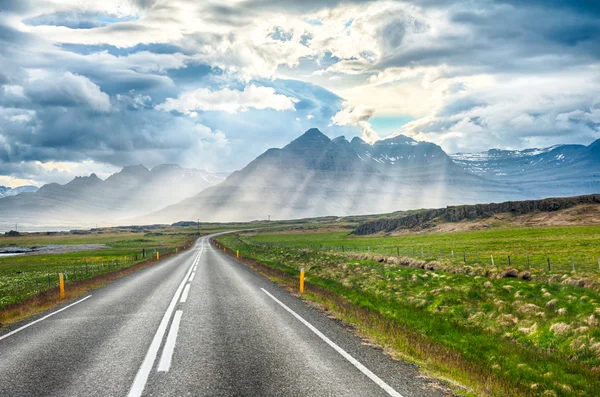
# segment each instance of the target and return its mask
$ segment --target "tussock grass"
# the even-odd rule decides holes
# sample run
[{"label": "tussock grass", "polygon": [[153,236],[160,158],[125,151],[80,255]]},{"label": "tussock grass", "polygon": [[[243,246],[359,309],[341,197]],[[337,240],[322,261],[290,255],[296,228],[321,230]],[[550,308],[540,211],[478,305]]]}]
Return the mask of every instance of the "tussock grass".
[{"label": "tussock grass", "polygon": [[[529,268],[546,272],[548,257],[551,262],[551,271],[562,273],[572,271],[572,257],[577,271],[600,273],[600,226],[570,226],[568,227],[504,227],[465,232],[445,233],[415,233],[398,236],[354,236],[344,232],[318,233],[260,233],[252,238],[252,242],[282,246],[309,247],[316,249],[336,250],[342,248],[350,250],[388,255],[408,256],[426,260],[439,260],[463,264],[466,255],[466,264],[479,264],[491,267],[491,255],[496,266],[509,266],[508,257],[511,261],[510,265],[526,269],[529,254]],[[452,261],[452,251],[454,251],[454,261]]]},{"label": "tussock grass", "polygon": [[[357,325],[362,333],[423,365],[428,370],[456,380],[483,395],[534,395],[581,396],[594,395],[600,385],[600,295],[594,290],[568,284],[528,281],[517,278],[489,278],[482,275],[442,270],[429,270],[392,261],[377,261],[372,258],[298,248],[266,246],[255,241],[266,242],[266,236],[245,236],[225,235],[218,238],[219,242],[234,251],[239,249],[243,256],[277,272],[276,278],[295,286],[299,267],[307,269],[308,297],[319,301],[344,319]],[[296,235],[301,241],[305,238],[316,238]]]}]

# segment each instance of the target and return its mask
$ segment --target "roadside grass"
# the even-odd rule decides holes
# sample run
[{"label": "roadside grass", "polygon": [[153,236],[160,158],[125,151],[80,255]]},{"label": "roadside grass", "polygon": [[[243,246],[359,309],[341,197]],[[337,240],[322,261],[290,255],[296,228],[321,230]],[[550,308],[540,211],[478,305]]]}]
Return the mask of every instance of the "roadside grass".
[{"label": "roadside grass", "polygon": [[570,227],[551,227],[537,228],[511,227],[452,233],[418,233],[396,236],[358,236],[350,235],[346,232],[320,233],[260,233],[252,238],[252,242],[281,246],[290,246],[329,250],[345,250],[407,256],[428,260],[438,260],[451,261],[454,252],[454,262],[462,264],[474,264],[491,265],[492,255],[496,266],[508,266],[509,256],[511,261],[510,265],[524,269],[547,270],[549,258],[552,272],[571,272],[574,264],[576,271],[600,273],[600,226],[572,226]]},{"label": "roadside grass", "polygon": [[[330,297],[309,290],[305,297],[323,301],[342,318],[358,325],[362,333],[423,365],[426,370],[451,378],[483,395],[531,395],[582,396],[594,395],[600,386],[600,294],[595,290],[569,285],[543,283],[516,279],[490,279],[474,275],[419,269],[396,264],[357,259],[351,255],[300,248],[322,240],[314,235],[220,235],[217,240],[232,251],[239,250],[242,257],[252,259],[278,270],[292,279],[296,279],[300,267],[306,268],[308,282],[330,293]],[[353,239],[330,233],[326,244]],[[266,245],[270,243],[282,244],[282,240],[289,244],[288,248]],[[359,309],[350,309],[347,302]]]}]

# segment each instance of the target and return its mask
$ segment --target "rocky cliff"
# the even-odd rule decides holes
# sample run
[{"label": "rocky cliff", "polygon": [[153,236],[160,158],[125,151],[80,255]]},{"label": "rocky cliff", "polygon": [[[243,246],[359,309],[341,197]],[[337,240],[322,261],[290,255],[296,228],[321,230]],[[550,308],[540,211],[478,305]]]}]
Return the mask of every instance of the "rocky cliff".
[{"label": "rocky cliff", "polygon": [[463,220],[473,220],[479,218],[487,218],[499,213],[505,213],[524,214],[536,211],[543,212],[557,211],[581,204],[600,204],[600,194],[558,198],[550,198],[538,200],[510,201],[499,203],[482,204],[474,205],[450,206],[445,208],[424,210],[419,212],[401,216],[370,221],[359,225],[351,234],[365,235],[383,232],[390,232],[399,229],[409,229],[425,225],[435,220],[450,222],[457,222]]}]

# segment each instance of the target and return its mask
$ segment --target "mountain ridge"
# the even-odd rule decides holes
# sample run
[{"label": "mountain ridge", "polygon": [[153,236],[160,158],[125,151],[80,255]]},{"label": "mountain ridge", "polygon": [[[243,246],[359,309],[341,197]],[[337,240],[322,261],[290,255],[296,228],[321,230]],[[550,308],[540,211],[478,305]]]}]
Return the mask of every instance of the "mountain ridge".
[{"label": "mountain ridge", "polygon": [[[468,173],[454,163],[439,146],[426,142],[418,142],[404,136],[399,136],[371,145],[357,138],[349,142],[343,136],[331,139],[314,127],[280,149],[274,148],[268,149],[245,167],[229,176],[225,181],[181,202],[151,214],[145,220],[153,222],[166,222],[183,217],[187,213],[193,217],[208,221],[221,220],[244,220],[263,219],[270,215],[274,218],[308,217],[312,216],[362,214],[395,210],[399,207],[423,206],[443,203],[458,203],[462,200],[477,201],[483,196],[473,190],[472,186],[478,186],[487,191],[497,191],[512,198],[525,198],[518,189],[488,181]],[[428,194],[441,188],[444,195]]]},{"label": "mountain ridge", "polygon": [[550,196],[568,196],[597,193],[600,189],[600,139],[588,145],[556,145],[548,148],[514,151],[495,149],[473,154],[463,153],[449,155],[439,146],[430,142],[419,141],[404,135],[398,135],[369,144],[357,136],[349,141],[342,135],[331,139],[317,128],[311,128],[281,148],[270,148],[242,168],[228,175],[184,168],[176,164],[163,164],[150,169],[141,164],[127,166],[102,181],[96,174],[76,178],[64,185],[53,183],[44,185],[36,192],[23,193],[16,198],[0,198],[0,217],[21,222],[26,219],[51,217],[52,221],[64,223],[64,218],[124,219],[142,223],[171,223],[185,219],[201,219],[205,221],[237,221],[263,219],[270,215],[274,219],[335,215],[339,216],[391,212],[397,210],[511,200],[539,199]]},{"label": "mountain ridge", "polygon": [[223,181],[224,177],[201,170],[183,168],[177,165],[169,165],[159,166],[149,169],[140,164],[123,167],[123,169],[102,181],[94,172],[88,176],[78,176],[64,184],[53,183],[45,184],[34,192],[23,193],[17,196],[0,198],[0,218],[5,222],[15,222],[41,225],[51,223],[63,225],[96,222],[104,222],[108,219],[115,220],[128,218],[162,208],[167,203],[175,203],[195,194],[207,187]]}]

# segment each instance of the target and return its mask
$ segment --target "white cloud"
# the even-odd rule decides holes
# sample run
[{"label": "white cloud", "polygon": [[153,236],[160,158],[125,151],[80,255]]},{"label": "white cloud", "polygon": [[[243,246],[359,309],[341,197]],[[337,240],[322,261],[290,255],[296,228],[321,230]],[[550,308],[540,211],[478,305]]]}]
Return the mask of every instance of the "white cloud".
[{"label": "white cloud", "polygon": [[403,128],[406,134],[422,140],[434,141],[441,144],[449,152],[486,150],[492,147],[517,149],[525,147],[540,147],[563,143],[581,142],[585,143],[597,138],[597,126],[600,121],[600,87],[590,86],[589,82],[599,78],[598,72],[583,68],[566,72],[559,72],[533,77],[524,78],[520,76],[475,76],[461,78],[465,83],[460,91],[446,90],[440,97],[439,105],[428,115],[406,124]]},{"label": "white cloud", "polygon": [[372,143],[379,139],[379,135],[375,132],[368,121],[374,115],[374,109],[364,105],[351,106],[351,105],[345,102],[344,108],[332,117],[332,123],[341,126],[350,126],[355,125],[360,127],[362,132],[362,139],[367,142]]},{"label": "white cloud", "polygon": [[176,111],[186,114],[192,114],[196,111],[222,111],[230,113],[235,113],[239,111],[246,111],[251,108],[258,109],[273,109],[278,111],[289,110],[295,110],[295,105],[296,99],[281,94],[277,94],[273,88],[269,87],[257,86],[252,84],[245,87],[243,91],[233,90],[227,88],[216,91],[204,88],[184,92],[176,98],[168,98],[165,103],[159,105],[155,108],[165,111]]}]

